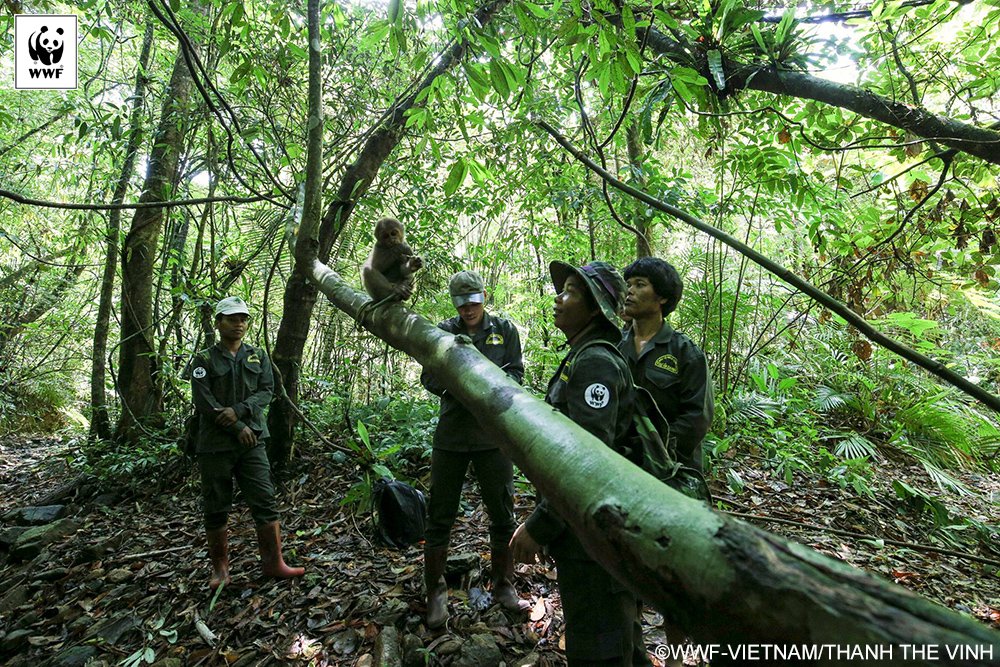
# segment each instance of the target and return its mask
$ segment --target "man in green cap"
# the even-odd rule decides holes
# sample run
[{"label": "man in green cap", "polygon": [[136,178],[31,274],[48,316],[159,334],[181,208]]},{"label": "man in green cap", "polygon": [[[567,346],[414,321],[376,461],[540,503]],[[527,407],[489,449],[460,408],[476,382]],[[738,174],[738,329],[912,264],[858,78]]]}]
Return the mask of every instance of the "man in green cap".
[{"label": "man in green cap", "polygon": [[[425,581],[427,597],[427,625],[432,629],[441,627],[448,618],[447,602],[448,590],[444,575],[446,566],[450,532],[457,516],[463,485],[468,467],[472,465],[490,521],[491,573],[494,598],[508,611],[525,611],[529,604],[519,598],[512,583],[513,563],[508,545],[516,523],[513,514],[513,467],[511,461],[503,454],[495,437],[483,429],[475,417],[437,381],[433,374],[425,370],[420,381],[426,389],[441,398],[441,411],[433,442],[430,497],[425,535]],[[450,278],[449,293],[458,315],[437,325],[445,332],[467,335],[478,350],[520,384],[524,372],[519,334],[515,326],[507,320],[487,313],[484,308],[486,295],[482,278],[474,271],[460,271]]]},{"label": "man in green cap", "polygon": [[304,568],[287,566],[282,558],[279,517],[264,443],[269,435],[264,412],[272,397],[273,379],[271,364],[264,350],[242,342],[249,324],[249,308],[241,297],[228,297],[219,301],[215,309],[215,327],[219,333],[219,343],[196,354],[191,366],[192,393],[197,419],[195,442],[202,486],[204,517],[212,574],[209,585],[212,590],[229,581],[227,520],[232,506],[234,476],[255,520],[263,571],[266,576],[281,578],[299,577],[304,573]]},{"label": "man in green cap", "polygon": [[[617,317],[626,287],[621,275],[608,263],[596,261],[578,268],[562,262],[551,262],[549,269],[555,287],[554,324],[566,335],[570,349],[550,381],[546,397],[548,403],[616,451],[625,451],[631,427],[634,391],[626,361],[615,349],[621,335]],[[516,560],[531,563],[548,555],[555,561],[565,623],[566,655],[569,667],[605,665],[649,665],[637,617],[637,597],[615,579],[587,554],[578,537],[543,497],[530,517],[516,530],[510,543]]]}]

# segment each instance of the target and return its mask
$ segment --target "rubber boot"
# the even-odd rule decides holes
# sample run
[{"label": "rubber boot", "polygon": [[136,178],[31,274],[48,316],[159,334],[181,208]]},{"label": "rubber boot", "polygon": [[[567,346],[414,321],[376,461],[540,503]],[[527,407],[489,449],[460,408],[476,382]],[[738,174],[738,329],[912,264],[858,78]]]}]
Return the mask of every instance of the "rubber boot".
[{"label": "rubber boot", "polygon": [[530,607],[530,602],[520,599],[512,583],[514,571],[514,565],[511,551],[506,544],[501,547],[491,547],[491,575],[493,586],[493,598],[506,610],[512,612],[526,612]]},{"label": "rubber boot", "polygon": [[283,579],[298,577],[304,575],[304,567],[290,567],[283,561],[280,531],[280,524],[277,520],[257,527],[257,534],[263,572],[265,576]]},{"label": "rubber boot", "polygon": [[424,554],[424,577],[427,600],[427,626],[431,629],[441,628],[449,618],[448,606],[448,587],[444,575],[447,561],[448,547],[425,547]]},{"label": "rubber boot", "polygon": [[210,589],[214,591],[223,583],[227,585],[231,583],[228,568],[228,535],[227,526],[216,529],[206,530],[208,549],[212,570],[212,574],[209,584]]}]

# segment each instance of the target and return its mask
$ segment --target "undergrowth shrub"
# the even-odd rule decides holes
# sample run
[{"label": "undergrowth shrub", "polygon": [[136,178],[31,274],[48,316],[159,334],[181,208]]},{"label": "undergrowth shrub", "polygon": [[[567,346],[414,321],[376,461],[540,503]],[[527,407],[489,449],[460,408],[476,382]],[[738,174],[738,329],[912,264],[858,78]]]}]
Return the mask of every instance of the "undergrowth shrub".
[{"label": "undergrowth shrub", "polygon": [[[962,494],[972,492],[957,479],[954,470],[965,468],[997,469],[997,453],[1000,449],[1000,428],[996,419],[973,406],[957,390],[942,386],[935,378],[884,350],[875,350],[869,359],[862,359],[851,349],[855,339],[838,327],[814,324],[815,331],[798,339],[799,347],[768,358],[761,356],[750,361],[746,384],[720,400],[720,410],[726,417],[708,440],[712,457],[733,456],[732,448],[762,456],[777,475],[791,485],[797,471],[823,475],[828,480],[863,495],[872,495],[873,472],[888,459],[919,463],[938,488]],[[730,488],[739,490],[742,480],[730,478]]]},{"label": "undergrowth shrub", "polygon": [[74,405],[76,398],[73,392],[73,383],[68,375],[56,374],[9,383],[0,383],[0,433],[30,433],[49,434],[65,429],[86,429],[88,424],[85,418]]},{"label": "undergrowth shrub", "polygon": [[193,462],[181,453],[180,430],[182,418],[178,416],[167,428],[155,431],[151,430],[134,443],[125,444],[102,440],[90,441],[82,440],[78,446],[70,449],[67,455],[67,461],[71,466],[95,477],[99,486],[103,488],[126,489],[130,491],[148,490],[152,479],[158,485],[168,485],[177,481],[192,470]]},{"label": "undergrowth shrub", "polygon": [[[429,466],[433,436],[438,414],[438,400],[391,397],[383,397],[373,403],[357,406],[350,411],[350,418],[353,424],[353,433],[344,443],[352,450],[361,478],[351,488],[341,501],[342,505],[353,507],[356,512],[366,511],[370,507],[372,486],[377,479],[384,477],[413,479],[421,476]],[[340,460],[346,458],[338,452],[334,457]]]}]

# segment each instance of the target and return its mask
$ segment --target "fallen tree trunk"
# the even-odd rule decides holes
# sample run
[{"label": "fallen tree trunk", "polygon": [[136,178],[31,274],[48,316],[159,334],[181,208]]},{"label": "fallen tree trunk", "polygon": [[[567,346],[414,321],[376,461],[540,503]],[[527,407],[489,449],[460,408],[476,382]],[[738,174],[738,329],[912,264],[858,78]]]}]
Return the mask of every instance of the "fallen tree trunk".
[{"label": "fallen tree trunk", "polygon": [[[461,337],[448,334],[398,304],[376,309],[367,327],[382,339],[410,355],[428,369],[481,420],[483,427],[500,436],[503,449],[576,531],[590,554],[647,602],[669,616],[699,644],[717,647],[712,665],[751,661],[749,650],[757,650],[757,661],[770,654],[769,664],[792,662],[787,657],[775,658],[776,645],[819,651],[818,665],[859,658],[859,651],[879,652],[880,664],[987,665],[1000,655],[1000,634],[900,587],[743,522],[717,513],[660,483],[514,383]],[[354,317],[368,297],[347,286],[334,271],[315,260],[308,275],[337,307]],[[936,646],[936,653],[916,654],[913,647]],[[951,657],[948,650],[963,651]]]}]

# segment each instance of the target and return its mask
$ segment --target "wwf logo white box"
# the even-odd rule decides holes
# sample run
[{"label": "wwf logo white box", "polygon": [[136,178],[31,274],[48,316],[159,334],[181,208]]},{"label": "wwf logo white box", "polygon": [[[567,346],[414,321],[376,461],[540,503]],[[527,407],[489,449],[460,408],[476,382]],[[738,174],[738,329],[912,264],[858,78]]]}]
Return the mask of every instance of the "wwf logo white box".
[{"label": "wwf logo white box", "polygon": [[15,15],[15,89],[75,89],[77,85],[78,56],[77,15]]}]

